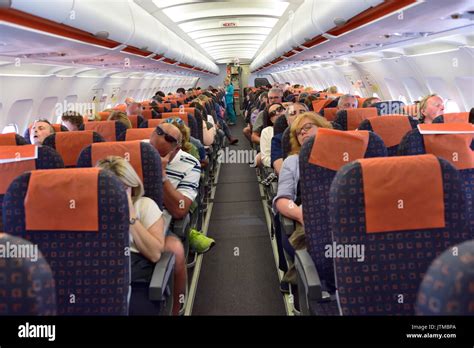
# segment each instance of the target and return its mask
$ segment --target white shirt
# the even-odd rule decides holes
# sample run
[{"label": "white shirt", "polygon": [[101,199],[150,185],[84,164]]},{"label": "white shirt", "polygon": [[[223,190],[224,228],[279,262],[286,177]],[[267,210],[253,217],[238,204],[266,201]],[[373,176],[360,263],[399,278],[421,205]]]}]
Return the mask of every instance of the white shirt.
[{"label": "white shirt", "polygon": [[[175,189],[192,201],[196,199],[198,192],[199,183],[201,174],[200,162],[193,156],[180,149],[171,162],[169,162],[166,168],[166,174],[170,182]],[[171,214],[166,210],[163,211],[164,223],[164,231],[167,232],[172,218]]]},{"label": "white shirt", "polygon": [[260,137],[260,146],[261,158],[262,162],[265,167],[271,167],[271,141],[273,137],[274,133],[274,130],[272,126],[268,126],[262,130]]},{"label": "white shirt", "polygon": [[[147,197],[142,197],[134,203],[134,207],[137,215],[137,218],[140,222],[148,231],[149,226],[150,227],[160,219],[162,215],[162,212],[156,203],[151,199]],[[137,253],[139,252],[133,239],[132,233],[130,233],[130,251]]]}]

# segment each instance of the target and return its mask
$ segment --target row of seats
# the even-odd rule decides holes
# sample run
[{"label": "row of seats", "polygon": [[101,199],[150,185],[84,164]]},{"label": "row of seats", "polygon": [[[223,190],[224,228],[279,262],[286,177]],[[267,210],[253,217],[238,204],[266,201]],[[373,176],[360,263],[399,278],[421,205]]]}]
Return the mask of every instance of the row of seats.
[{"label": "row of seats", "polygon": [[[106,171],[91,167],[100,159],[113,155],[126,158],[138,174],[144,184],[145,196],[154,200],[163,210],[163,197],[161,160],[157,151],[148,143],[140,140],[149,139],[154,128],[128,129],[143,132],[136,141],[107,141],[97,132],[86,130],[75,132],[59,132],[47,138],[42,146],[26,145],[19,135],[7,134],[0,137],[0,172],[6,179],[0,187],[0,196],[3,202],[3,229],[8,235],[1,235],[0,243],[37,245],[45,260],[38,263],[38,268],[32,266],[28,259],[0,263],[2,278],[10,274],[29,274],[29,277],[18,276],[16,283],[9,283],[3,290],[5,301],[0,314],[64,315],[154,315],[171,313],[174,264],[174,254],[165,252],[155,266],[151,283],[130,282],[130,270],[128,202],[122,183]],[[212,154],[210,163],[215,162],[201,174],[200,195],[197,199],[198,207],[192,214],[181,221],[176,220],[172,223],[173,233],[182,238],[185,245],[190,228],[200,228],[209,192],[204,187],[211,183],[215,174],[217,157]],[[209,150],[216,152],[224,143],[218,139]],[[179,118],[190,120],[194,116],[180,113]],[[49,213],[54,211],[54,218],[49,218]],[[62,170],[64,166],[76,167]],[[110,122],[96,122],[104,125]],[[45,201],[48,207],[45,214]]]},{"label": "row of seats", "polygon": [[[295,229],[294,222],[277,215],[273,225],[280,256],[280,270],[287,271],[286,260],[295,262],[298,273],[298,291],[299,307],[304,314],[328,315],[439,314],[464,314],[472,292],[468,287],[470,280],[468,270],[473,263],[453,256],[450,247],[462,250],[465,257],[469,257],[471,242],[465,242],[474,238],[474,216],[472,207],[474,183],[474,161],[472,149],[472,125],[468,125],[468,113],[446,114],[434,120],[435,125],[419,125],[417,119],[407,116],[402,102],[382,102],[372,108],[347,109],[334,113],[331,120],[335,130],[319,128],[315,137],[305,142],[299,155],[300,185],[307,250],[297,250],[294,259],[283,246]],[[462,282],[455,292],[449,293],[450,283],[442,280],[446,287],[444,291],[433,287],[442,262],[459,266],[458,274]],[[323,109],[333,101],[321,99],[313,102],[313,108],[331,119],[331,113]],[[440,188],[435,209],[431,209],[433,172]],[[277,191],[277,184],[265,179],[267,200],[271,202]],[[290,151],[289,128],[283,132],[282,149],[285,158]],[[352,247],[353,257],[337,257],[337,247]],[[447,214],[438,214],[438,225],[429,225],[435,220],[431,212],[441,210]],[[262,179],[267,177],[271,170],[266,168],[256,171]],[[281,133],[279,122],[285,117],[280,117],[274,125],[274,134]],[[364,260],[356,257],[362,245],[365,249]],[[430,264],[443,251],[442,257],[431,266],[429,273],[425,276]],[[392,202],[391,213],[395,216],[387,216],[387,202]],[[328,248],[334,248],[334,254],[328,254]],[[453,124],[436,126],[445,121]],[[463,134],[435,134],[458,132]],[[400,217],[400,211],[408,214]],[[398,209],[400,203],[404,209]]]}]

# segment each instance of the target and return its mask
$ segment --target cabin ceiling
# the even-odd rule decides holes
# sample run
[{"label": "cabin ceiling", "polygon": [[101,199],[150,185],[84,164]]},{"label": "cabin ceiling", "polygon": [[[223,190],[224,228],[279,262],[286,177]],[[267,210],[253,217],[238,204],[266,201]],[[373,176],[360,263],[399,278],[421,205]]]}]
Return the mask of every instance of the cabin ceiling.
[{"label": "cabin ceiling", "polygon": [[[234,62],[237,58],[240,63],[250,63],[261,48],[267,41],[281,26],[290,12],[295,10],[303,1],[299,0],[255,0],[251,1],[245,0],[219,0],[215,1],[183,0],[143,0],[136,3],[145,4],[147,8],[154,15],[160,14],[167,17],[169,26],[174,26],[175,32],[184,33],[187,37],[181,37],[198,45],[201,51],[217,63],[225,63]],[[150,1],[155,7],[150,6]]]}]

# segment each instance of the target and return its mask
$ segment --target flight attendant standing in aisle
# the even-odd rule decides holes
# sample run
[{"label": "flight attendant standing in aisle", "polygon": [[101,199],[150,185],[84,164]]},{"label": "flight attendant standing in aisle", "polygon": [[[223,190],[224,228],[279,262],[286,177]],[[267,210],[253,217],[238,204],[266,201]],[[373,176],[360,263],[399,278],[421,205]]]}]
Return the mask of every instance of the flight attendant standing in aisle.
[{"label": "flight attendant standing in aisle", "polygon": [[235,125],[236,121],[236,115],[234,109],[234,87],[231,82],[230,78],[226,78],[224,81],[224,84],[226,88],[225,100],[226,104],[226,112],[229,126],[230,125]]}]

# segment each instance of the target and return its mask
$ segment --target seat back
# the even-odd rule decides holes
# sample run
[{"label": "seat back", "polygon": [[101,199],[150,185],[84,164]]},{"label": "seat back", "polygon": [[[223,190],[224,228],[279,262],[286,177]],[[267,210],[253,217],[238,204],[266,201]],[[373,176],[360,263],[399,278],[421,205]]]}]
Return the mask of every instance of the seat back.
[{"label": "seat back", "polygon": [[300,186],[307,248],[317,268],[320,278],[325,282],[327,290],[334,291],[334,272],[332,259],[325,257],[325,247],[332,242],[330,226],[329,208],[329,191],[331,183],[337,171],[343,165],[360,158],[377,157],[386,156],[387,152],[382,140],[375,133],[364,131],[354,131],[348,132],[329,129],[319,128],[314,138],[309,139],[304,143],[300,152]]},{"label": "seat back", "polygon": [[4,257],[0,258],[0,279],[2,279],[2,286],[0,289],[0,296],[2,300],[0,306],[0,316],[11,315],[34,316],[56,315],[56,295],[53,275],[49,265],[39,250],[37,246],[23,239],[6,234],[0,233],[0,244],[3,250],[19,251],[20,253],[10,257]]},{"label": "seat back", "polygon": [[93,131],[99,134],[103,137],[105,141],[117,141],[120,135],[121,134],[126,131],[127,127],[122,123],[118,121],[96,121],[92,122],[88,122],[84,124],[80,129],[83,130]]},{"label": "seat back", "polygon": [[290,127],[287,127],[283,133],[281,141],[282,151],[283,159],[285,159],[287,158],[291,150],[290,135]]},{"label": "seat back", "polygon": [[130,121],[132,125],[132,128],[139,128],[142,122],[143,124],[144,118],[142,116],[136,115],[129,115],[128,118]]},{"label": "seat back", "polygon": [[[155,128],[140,128],[142,127],[136,129],[132,128],[133,129],[127,129],[127,131],[121,134],[118,140],[121,141],[145,140],[149,140]],[[146,119],[142,124],[141,126],[142,126],[147,123]]]},{"label": "seat back", "polygon": [[427,315],[431,316],[438,315],[454,315],[458,316],[463,315],[474,315],[474,288],[472,284],[474,284],[474,241],[468,241],[452,247],[447,250],[437,258],[433,262],[426,273],[420,286],[415,310],[417,315]]},{"label": "seat back", "polygon": [[466,219],[467,206],[459,173],[449,162],[431,155],[364,159],[353,162],[341,168],[336,175],[330,189],[330,210],[333,240],[328,256],[333,257],[334,263],[338,302],[342,315],[413,315],[418,287],[431,261],[443,251],[455,244],[472,238]]},{"label": "seat back", "polygon": [[143,142],[139,140],[134,141],[112,142],[97,143],[87,146],[81,153],[78,160],[77,167],[95,167],[98,161],[109,156],[119,156],[126,159],[132,166],[137,173],[143,183],[145,192],[144,195],[154,200],[162,210],[162,180],[161,159],[158,152],[148,143]]},{"label": "seat back", "polygon": [[343,130],[355,130],[360,125],[362,121],[369,118],[378,116],[376,107],[371,107],[369,108],[358,108],[343,110],[338,111],[336,115],[334,122],[339,124]]},{"label": "seat back", "polygon": [[372,131],[381,137],[387,148],[388,156],[394,156],[397,154],[398,146],[404,136],[418,125],[418,121],[409,116],[401,115],[387,115],[378,117],[370,118],[365,120],[359,125],[358,129]]},{"label": "seat back", "polygon": [[338,112],[338,108],[334,107],[327,107],[323,109],[322,115],[329,121],[335,121],[337,112]]},{"label": "seat back", "polygon": [[44,140],[43,145],[51,147],[59,153],[63,160],[65,167],[74,167],[76,166],[79,155],[84,148],[89,145],[96,142],[103,142],[105,141],[100,134],[90,131],[72,131],[70,132],[57,133],[49,136]]},{"label": "seat back", "polygon": [[312,102],[313,111],[319,114],[319,113],[333,101],[329,99],[324,99],[322,100],[316,100]]},{"label": "seat back", "polygon": [[287,127],[288,129],[288,124],[285,116],[283,115],[279,117],[278,117],[274,125],[274,135],[280,134],[284,132]]},{"label": "seat back", "polygon": [[441,115],[433,119],[433,123],[469,123],[469,112],[461,112],[457,113],[447,113],[443,115]]},{"label": "seat back", "polygon": [[457,130],[462,133],[462,130],[474,132],[472,125],[459,123],[460,124],[442,124],[420,125],[415,129],[406,134],[399,146],[398,153],[401,156],[426,154],[426,153],[441,157],[448,161],[459,170],[464,183],[465,191],[468,203],[468,208],[472,229],[474,232],[474,154],[473,149],[474,141],[471,141],[473,134],[421,134],[425,128],[440,132],[444,130]]},{"label": "seat back", "polygon": [[[25,239],[38,246],[51,267],[56,284],[56,301],[59,315],[127,315],[130,279],[130,259],[126,251],[129,246],[129,214],[127,194],[118,178],[107,171],[101,171],[97,168],[39,170],[23,174],[15,179],[6,193],[4,215],[5,232]],[[54,216],[44,216],[44,197],[54,209]]]},{"label": "seat back", "polygon": [[[49,147],[40,147],[33,145],[26,145],[22,146],[8,146],[0,147],[0,175],[2,179],[0,182],[0,208],[3,208],[3,203],[4,195],[12,181],[18,176],[28,171],[38,169],[55,169],[64,167],[63,161],[60,155],[53,149]],[[3,231],[3,218],[0,216],[0,231]]]},{"label": "seat back", "polygon": [[191,136],[198,138],[197,123],[195,117],[191,114],[187,113],[175,112],[171,112],[169,113],[162,113],[161,115],[162,119],[164,119],[172,117],[178,117],[183,119],[183,121],[185,120],[181,117],[187,117],[184,115],[187,115],[188,120],[186,124],[190,129]]},{"label": "seat back", "polygon": [[23,137],[15,133],[8,133],[4,134],[0,134],[0,146],[8,146],[23,145],[30,144]]}]

